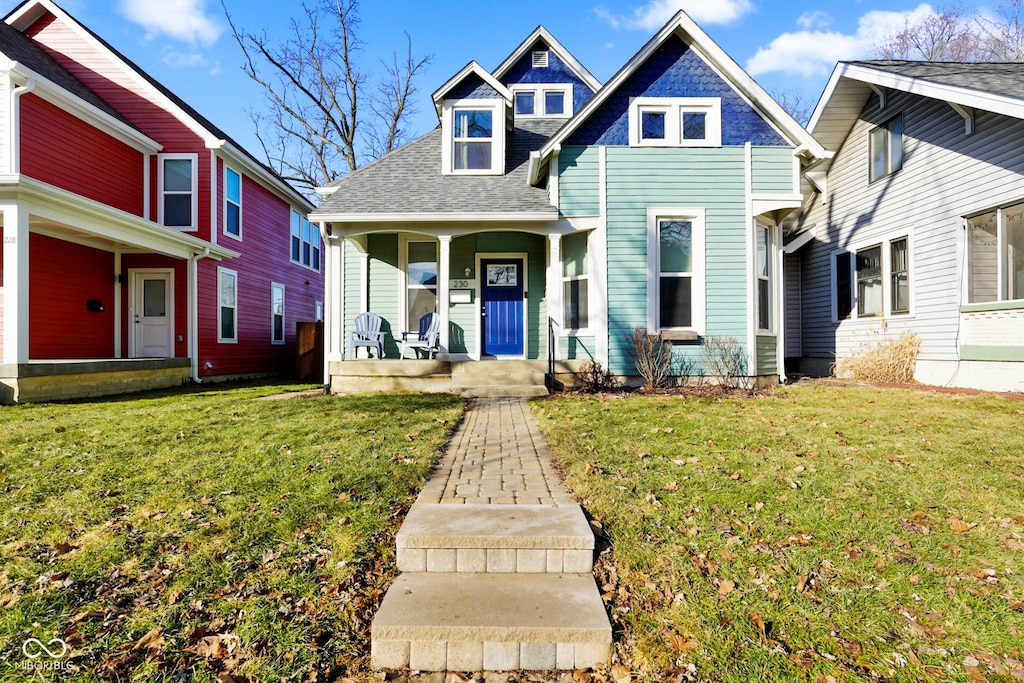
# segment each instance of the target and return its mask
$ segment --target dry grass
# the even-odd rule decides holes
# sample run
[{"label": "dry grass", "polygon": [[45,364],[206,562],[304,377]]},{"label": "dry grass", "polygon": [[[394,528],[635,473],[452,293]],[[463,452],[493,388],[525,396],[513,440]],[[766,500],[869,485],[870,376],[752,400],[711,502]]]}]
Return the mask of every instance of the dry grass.
[{"label": "dry grass", "polygon": [[913,382],[916,360],[920,346],[920,339],[915,333],[906,332],[898,338],[884,340],[838,360],[835,370],[836,376],[866,382],[885,382],[906,383]]}]

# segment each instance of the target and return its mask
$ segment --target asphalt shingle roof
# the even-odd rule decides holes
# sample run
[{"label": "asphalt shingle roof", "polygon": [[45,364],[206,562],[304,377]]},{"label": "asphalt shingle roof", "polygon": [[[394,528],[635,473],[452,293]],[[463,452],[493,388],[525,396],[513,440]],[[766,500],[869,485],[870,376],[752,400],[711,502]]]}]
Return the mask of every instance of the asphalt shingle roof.
[{"label": "asphalt shingle roof", "polygon": [[442,131],[438,128],[331,184],[338,190],[324,201],[313,215],[363,214],[410,214],[415,215],[460,213],[547,213],[556,219],[558,211],[550,204],[547,189],[530,186],[527,177],[530,152],[538,149],[565,121],[555,119],[529,119],[518,121],[514,129],[506,137],[506,174],[493,176],[442,175]]},{"label": "asphalt shingle roof", "polygon": [[1018,99],[1022,98],[1021,84],[1024,80],[1024,63],[991,63],[933,62],[886,60],[870,60],[866,61],[854,61],[849,63],[939,84],[995,94]]}]

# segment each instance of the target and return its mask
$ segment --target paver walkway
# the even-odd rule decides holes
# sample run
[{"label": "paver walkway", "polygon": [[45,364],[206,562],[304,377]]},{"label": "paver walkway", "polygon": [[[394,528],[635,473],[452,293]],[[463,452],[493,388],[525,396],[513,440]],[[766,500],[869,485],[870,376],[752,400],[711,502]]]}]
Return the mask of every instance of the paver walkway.
[{"label": "paver walkway", "polygon": [[417,499],[417,503],[557,505],[574,503],[552,462],[551,453],[525,400],[520,398],[470,400],[463,422],[453,437],[437,468]]}]

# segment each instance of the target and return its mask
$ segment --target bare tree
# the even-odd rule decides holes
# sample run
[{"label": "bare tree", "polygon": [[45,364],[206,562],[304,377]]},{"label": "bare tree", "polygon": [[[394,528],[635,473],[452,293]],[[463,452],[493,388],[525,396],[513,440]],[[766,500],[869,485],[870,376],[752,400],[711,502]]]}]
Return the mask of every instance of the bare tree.
[{"label": "bare tree", "polygon": [[950,5],[935,14],[929,15],[915,22],[907,21],[902,29],[886,36],[875,46],[876,57],[883,59],[963,62],[985,60],[988,53],[978,41],[978,27],[975,15],[960,5]]},{"label": "bare tree", "polygon": [[1012,62],[1024,62],[1024,21],[1021,16],[1024,11],[1024,0],[1002,0],[994,17],[983,14],[978,15],[977,21],[979,36],[988,53],[986,59],[991,61]]},{"label": "bare tree", "polygon": [[780,88],[772,91],[771,95],[787,113],[791,115],[800,125],[806,127],[809,122],[814,110],[814,104],[806,99],[804,93],[795,88]]},{"label": "bare tree", "polygon": [[391,151],[407,138],[402,124],[412,112],[409,103],[415,75],[429,63],[430,57],[414,58],[411,39],[407,33],[407,55],[400,66],[397,54],[377,90],[366,94],[368,75],[357,63],[363,48],[357,32],[359,23],[358,0],[316,0],[316,4],[301,4],[304,17],[292,20],[286,37],[276,42],[265,31],[251,32],[239,27],[224,8],[232,33],[244,55],[243,71],[265,91],[264,107],[249,111],[269,165],[286,179],[311,194],[314,187],[323,186],[352,171],[366,161]]}]

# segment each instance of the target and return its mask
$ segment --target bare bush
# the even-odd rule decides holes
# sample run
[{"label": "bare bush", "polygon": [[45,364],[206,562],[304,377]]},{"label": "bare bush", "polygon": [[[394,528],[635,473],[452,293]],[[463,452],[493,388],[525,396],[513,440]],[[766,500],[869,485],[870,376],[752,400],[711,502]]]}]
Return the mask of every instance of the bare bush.
[{"label": "bare bush", "polygon": [[662,386],[672,369],[672,345],[665,340],[661,334],[648,334],[646,330],[641,328],[635,328],[631,336],[626,337],[628,352],[640,377],[644,380],[644,388],[649,390]]},{"label": "bare bush", "polygon": [[704,366],[706,370],[711,376],[716,378],[720,386],[724,388],[738,388],[753,389],[753,379],[748,377],[747,356],[743,346],[732,336],[709,336],[702,339],[702,346]]},{"label": "bare bush", "polygon": [[619,381],[608,369],[604,368],[601,362],[589,360],[583,363],[579,371],[575,373],[579,385],[582,390],[591,393],[599,393],[612,390],[618,387]]},{"label": "bare bush", "polygon": [[860,351],[848,355],[838,361],[835,368],[836,376],[866,382],[879,382],[908,383],[914,381],[914,373],[917,357],[920,347],[920,338],[912,332],[906,332],[896,339],[886,339],[868,346]]}]

